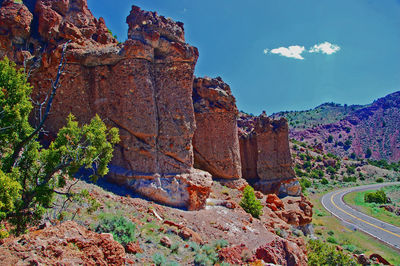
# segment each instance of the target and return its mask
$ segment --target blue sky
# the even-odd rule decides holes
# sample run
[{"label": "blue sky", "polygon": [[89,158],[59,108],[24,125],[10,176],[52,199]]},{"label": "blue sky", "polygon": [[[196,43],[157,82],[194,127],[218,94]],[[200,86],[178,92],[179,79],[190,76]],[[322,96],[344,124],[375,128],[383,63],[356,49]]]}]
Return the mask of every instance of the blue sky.
[{"label": "blue sky", "polygon": [[[400,0],[252,0],[248,1],[228,0],[204,0],[200,1],[188,0],[88,0],[89,7],[96,17],[104,17],[107,24],[120,41],[125,41],[127,34],[126,18],[133,3],[145,10],[156,11],[160,14],[185,23],[186,42],[199,48],[200,57],[196,67],[196,75],[213,77],[220,76],[229,84],[237,100],[238,109],[258,115],[264,109],[268,114],[286,110],[302,110],[312,108],[324,102],[332,102],[354,104],[365,104],[385,95],[400,90]],[[288,53],[302,50],[302,54],[296,53]]]}]

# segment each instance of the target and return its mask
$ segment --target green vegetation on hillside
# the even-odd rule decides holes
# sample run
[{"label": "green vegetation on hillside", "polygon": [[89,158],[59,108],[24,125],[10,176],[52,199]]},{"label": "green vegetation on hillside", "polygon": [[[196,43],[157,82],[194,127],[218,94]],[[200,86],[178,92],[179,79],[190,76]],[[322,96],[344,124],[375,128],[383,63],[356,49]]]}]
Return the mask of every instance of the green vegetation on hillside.
[{"label": "green vegetation on hillside", "polygon": [[322,125],[337,122],[344,118],[351,113],[355,111],[364,107],[359,105],[350,105],[350,106],[333,103],[325,103],[316,107],[316,108],[304,111],[287,111],[276,113],[272,115],[273,118],[284,117],[288,120],[289,125],[291,129],[300,129],[311,128]]}]

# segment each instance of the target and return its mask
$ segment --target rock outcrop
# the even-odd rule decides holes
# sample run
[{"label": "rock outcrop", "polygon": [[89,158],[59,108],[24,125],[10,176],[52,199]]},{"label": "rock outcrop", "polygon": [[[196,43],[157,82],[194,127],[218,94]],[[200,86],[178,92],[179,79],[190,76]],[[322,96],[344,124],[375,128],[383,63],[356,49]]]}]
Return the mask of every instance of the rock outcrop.
[{"label": "rock outcrop", "polygon": [[263,114],[258,117],[253,117],[245,114],[241,114],[238,123],[240,129],[239,134],[242,169],[242,174],[243,178],[253,181],[254,185],[257,189],[266,193],[276,192],[291,195],[300,195],[301,191],[299,183],[295,178],[289,147],[288,132],[288,125],[286,119],[273,120]]},{"label": "rock outcrop", "polygon": [[219,77],[214,79],[206,78],[195,78],[193,88],[193,103],[195,112],[196,128],[193,140],[194,158],[194,163],[195,167],[210,172],[214,177],[223,178],[238,178],[242,177],[238,135],[237,120],[238,111],[235,103],[235,99],[231,92],[230,87]]},{"label": "rock outcrop", "polygon": [[[193,74],[198,55],[197,49],[185,43],[183,25],[158,15],[154,12],[145,12],[135,5],[127,18],[129,39],[124,43],[119,44],[108,31],[103,19],[95,19],[87,7],[86,0],[55,1],[45,0],[37,0],[35,5],[29,10],[27,6],[11,1],[5,1],[1,9],[1,56],[6,55],[21,64],[26,62],[40,65],[32,70],[30,81],[34,88],[33,99],[39,102],[43,100],[50,87],[50,80],[54,79],[60,59],[62,47],[69,40],[65,70],[45,128],[53,135],[63,125],[69,112],[75,114],[81,122],[88,122],[97,112],[109,126],[116,126],[120,129],[121,141],[115,151],[111,167],[111,180],[131,187],[140,193],[170,205],[194,209],[202,207],[209,193],[211,177],[208,173],[193,169],[193,157],[192,140],[195,128],[195,121],[192,100]],[[22,22],[16,14],[26,17]]]},{"label": "rock outcrop", "polygon": [[[294,195],[299,193],[300,186],[294,181],[287,136],[287,122],[283,120],[275,121],[263,115],[257,118],[240,119],[241,131],[239,140],[236,121],[238,113],[234,98],[228,85],[219,78],[194,78],[193,73],[199,55],[196,48],[185,43],[183,24],[133,6],[127,20],[129,26],[127,42],[118,43],[107,28],[104,19],[96,19],[88,8],[86,0],[47,0],[25,1],[27,4],[6,0],[2,4],[0,15],[0,57],[7,56],[30,71],[30,81],[34,88],[32,98],[37,103],[43,102],[55,77],[62,53],[63,46],[68,42],[65,67],[46,125],[51,138],[64,124],[68,113],[74,113],[80,122],[87,122],[97,113],[108,125],[120,128],[121,141],[116,148],[110,168],[110,180],[129,187],[147,197],[172,206],[185,207],[192,210],[202,208],[209,194],[212,181],[211,176],[231,180],[229,185],[242,188],[246,183],[241,177],[247,180],[257,179],[256,188],[267,193],[273,192]],[[32,123],[37,123],[36,119],[40,111],[32,115]]]},{"label": "rock outcrop", "polygon": [[125,265],[125,252],[124,247],[113,239],[111,234],[99,234],[92,232],[72,221],[69,221],[57,226],[50,227],[23,235],[23,236],[5,243],[0,248],[0,259],[3,265]]}]

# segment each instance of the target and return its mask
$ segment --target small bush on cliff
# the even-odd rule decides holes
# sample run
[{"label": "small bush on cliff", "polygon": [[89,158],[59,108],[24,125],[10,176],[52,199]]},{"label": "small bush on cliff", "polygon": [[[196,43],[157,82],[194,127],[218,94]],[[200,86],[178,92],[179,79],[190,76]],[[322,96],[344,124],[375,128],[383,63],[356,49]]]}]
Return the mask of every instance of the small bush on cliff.
[{"label": "small bush on cliff", "polygon": [[308,253],[308,265],[313,265],[311,266],[318,265],[357,265],[357,264],[353,257],[349,255],[342,251],[337,250],[335,246],[327,243],[325,243],[319,240],[310,240],[307,245]]},{"label": "small bush on cliff", "polygon": [[254,218],[259,218],[262,213],[262,209],[263,207],[258,199],[257,199],[255,195],[254,190],[251,186],[246,186],[243,192],[242,201],[241,199],[240,205],[246,212],[251,214]]},{"label": "small bush on cliff", "polygon": [[[99,117],[95,116],[88,125],[79,126],[74,116],[70,115],[67,120],[67,125],[61,129],[53,142],[46,148],[42,147],[38,140],[39,133],[43,131],[43,125],[50,111],[51,104],[59,84],[57,83],[62,73],[62,62],[57,75],[56,81],[52,85],[52,92],[45,105],[46,107],[38,127],[34,128],[28,122],[29,115],[33,107],[30,101],[31,88],[24,73],[15,69],[15,65],[6,58],[0,62],[0,221],[7,220],[16,226],[15,230],[16,234],[23,233],[28,225],[40,220],[46,208],[50,208],[54,193],[63,194],[70,197],[73,193],[64,193],[56,190],[66,186],[67,179],[72,176],[82,167],[94,170],[93,178],[107,174],[108,170],[107,165],[112,157],[113,147],[119,140],[117,128],[108,129]],[[96,165],[96,169],[92,166]]]},{"label": "small bush on cliff", "polygon": [[95,230],[96,232],[101,233],[111,233],[116,241],[120,243],[124,246],[133,241],[135,241],[135,234],[136,226],[129,220],[122,216],[104,216],[100,221],[98,225]]}]

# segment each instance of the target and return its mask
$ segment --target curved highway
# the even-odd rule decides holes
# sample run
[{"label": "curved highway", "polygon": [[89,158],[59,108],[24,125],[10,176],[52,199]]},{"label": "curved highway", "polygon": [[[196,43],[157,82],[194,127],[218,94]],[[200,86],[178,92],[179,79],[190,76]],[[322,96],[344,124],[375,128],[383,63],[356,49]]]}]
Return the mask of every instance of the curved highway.
[{"label": "curved highway", "polygon": [[343,198],[344,195],[351,192],[369,190],[379,189],[384,186],[399,185],[400,182],[392,182],[388,183],[383,183],[349,188],[338,190],[328,193],[321,198],[322,205],[331,213],[339,219],[351,226],[368,234],[382,241],[399,250],[400,250],[400,228],[371,217],[356,210],[344,203]]}]

